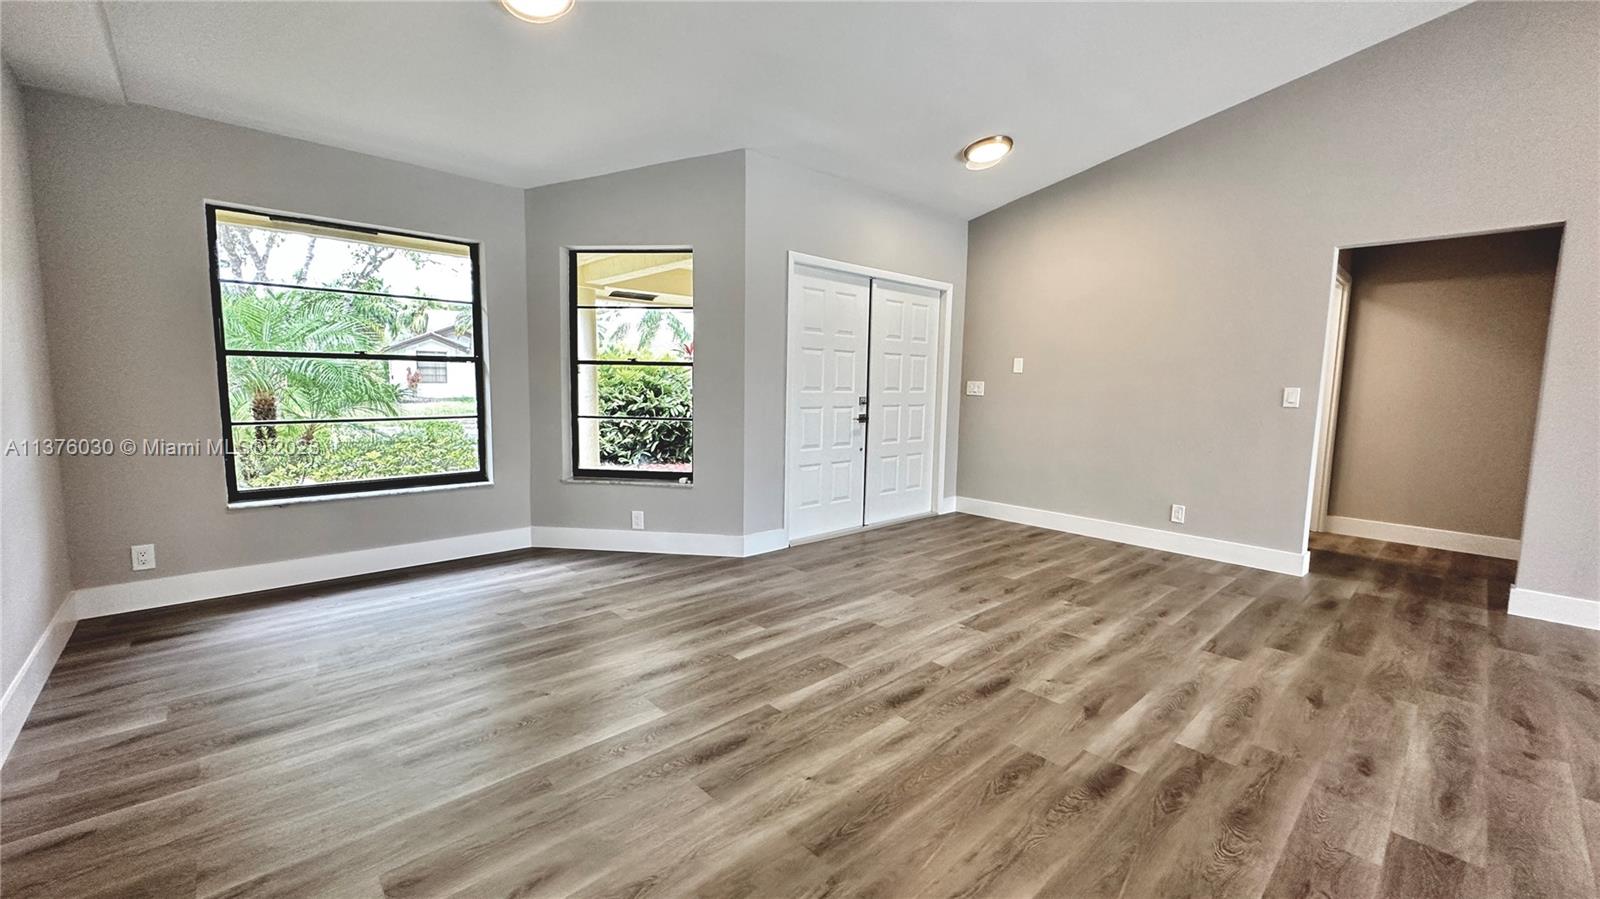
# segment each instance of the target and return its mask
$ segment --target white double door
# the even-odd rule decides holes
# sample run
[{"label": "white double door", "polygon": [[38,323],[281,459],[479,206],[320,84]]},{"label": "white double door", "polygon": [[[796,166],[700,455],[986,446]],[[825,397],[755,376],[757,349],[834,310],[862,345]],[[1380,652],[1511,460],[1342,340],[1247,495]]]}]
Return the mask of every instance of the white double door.
[{"label": "white double door", "polygon": [[938,387],[937,368],[942,295],[940,291],[798,264],[791,285],[790,373],[789,378],[788,528],[791,541],[933,512]]}]

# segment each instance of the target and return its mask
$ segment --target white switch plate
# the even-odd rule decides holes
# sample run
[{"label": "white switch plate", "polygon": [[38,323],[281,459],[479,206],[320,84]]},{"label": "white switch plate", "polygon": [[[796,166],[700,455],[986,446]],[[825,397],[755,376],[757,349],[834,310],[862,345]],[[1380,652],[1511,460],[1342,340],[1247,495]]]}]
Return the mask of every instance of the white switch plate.
[{"label": "white switch plate", "polygon": [[153,544],[135,545],[130,547],[131,563],[132,570],[138,571],[143,570],[151,570],[157,568],[155,552],[155,548]]},{"label": "white switch plate", "polygon": [[631,528],[637,530],[641,530],[645,528],[644,513],[642,510],[634,510],[631,514]]},{"label": "white switch plate", "polygon": [[1023,357],[1014,357],[1012,365],[1012,373],[1023,373],[1024,369],[1024,361]]},{"label": "white switch plate", "polygon": [[1184,505],[1174,504],[1171,507],[1171,513],[1170,518],[1173,523],[1183,524],[1185,522],[1186,508]]},{"label": "white switch plate", "polygon": [[972,381],[970,380],[966,382],[966,395],[971,396],[985,396],[985,381]]},{"label": "white switch plate", "polygon": [[1296,387],[1287,387],[1283,389],[1282,404],[1283,408],[1299,408],[1300,404],[1301,392],[1300,388]]}]

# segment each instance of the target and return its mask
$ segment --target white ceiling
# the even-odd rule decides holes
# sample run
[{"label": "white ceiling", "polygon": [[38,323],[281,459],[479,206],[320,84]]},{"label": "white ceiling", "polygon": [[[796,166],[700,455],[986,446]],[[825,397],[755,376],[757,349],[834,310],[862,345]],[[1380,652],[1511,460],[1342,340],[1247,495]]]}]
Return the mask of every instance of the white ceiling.
[{"label": "white ceiling", "polygon": [[[857,181],[968,219],[1333,62],[1457,7],[1462,3],[691,3],[579,1],[573,13],[550,26],[515,21],[494,2],[111,2],[27,3],[0,4],[0,37],[6,58],[23,82],[107,100],[158,106],[524,188],[743,147]],[[995,131],[1017,139],[1014,156],[988,172],[968,172],[954,158],[963,144]]]}]

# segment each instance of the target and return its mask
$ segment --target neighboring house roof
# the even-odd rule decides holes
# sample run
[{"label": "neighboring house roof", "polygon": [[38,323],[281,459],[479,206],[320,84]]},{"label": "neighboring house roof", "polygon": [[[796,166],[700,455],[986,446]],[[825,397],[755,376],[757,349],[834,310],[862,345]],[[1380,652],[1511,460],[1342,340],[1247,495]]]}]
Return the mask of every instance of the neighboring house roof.
[{"label": "neighboring house roof", "polygon": [[383,352],[390,353],[406,349],[410,349],[424,343],[433,342],[444,344],[448,348],[469,356],[473,352],[470,344],[463,342],[454,336],[454,326],[447,326],[442,328],[420,334],[395,342],[384,348]]}]

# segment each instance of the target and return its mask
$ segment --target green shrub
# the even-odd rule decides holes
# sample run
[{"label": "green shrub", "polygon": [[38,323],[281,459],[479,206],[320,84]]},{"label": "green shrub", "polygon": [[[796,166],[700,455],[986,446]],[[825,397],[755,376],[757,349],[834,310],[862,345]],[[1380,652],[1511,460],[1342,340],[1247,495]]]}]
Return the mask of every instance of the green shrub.
[{"label": "green shrub", "polygon": [[[692,414],[691,374],[689,368],[673,366],[599,366],[597,376],[600,415],[689,418]],[[655,463],[660,464],[688,464],[692,457],[692,421],[647,421],[624,419],[600,422],[600,459],[607,464]]]},{"label": "green shrub", "polygon": [[258,488],[430,474],[476,469],[478,462],[478,442],[459,421],[411,422],[389,435],[358,425],[317,428],[307,447],[302,442],[304,430],[302,426],[279,426],[277,437],[270,442],[253,440],[250,433],[241,428],[235,431],[239,454],[236,458],[236,469],[242,488]]}]

